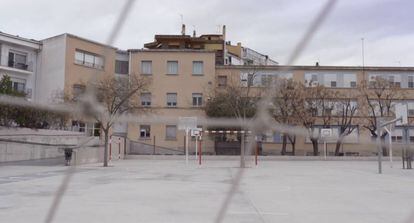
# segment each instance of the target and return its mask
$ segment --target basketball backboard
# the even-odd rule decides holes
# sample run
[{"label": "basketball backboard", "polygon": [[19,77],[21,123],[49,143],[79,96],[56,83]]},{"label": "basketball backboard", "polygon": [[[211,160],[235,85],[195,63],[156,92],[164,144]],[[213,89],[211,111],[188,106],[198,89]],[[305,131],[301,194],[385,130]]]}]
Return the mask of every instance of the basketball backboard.
[{"label": "basketball backboard", "polygon": [[396,119],[401,118],[400,120],[396,122],[396,124],[397,126],[406,125],[408,124],[408,108],[407,104],[403,103],[399,103],[395,105],[395,109]]}]

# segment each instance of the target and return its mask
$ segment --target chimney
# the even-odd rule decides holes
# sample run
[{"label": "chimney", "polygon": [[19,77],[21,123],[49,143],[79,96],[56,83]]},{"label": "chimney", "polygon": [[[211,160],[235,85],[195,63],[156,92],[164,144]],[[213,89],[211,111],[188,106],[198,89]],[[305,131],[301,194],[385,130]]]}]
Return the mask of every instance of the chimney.
[{"label": "chimney", "polygon": [[222,31],[223,39],[224,41],[226,38],[226,25],[223,25]]},{"label": "chimney", "polygon": [[193,37],[196,37],[196,32],[197,31],[193,30]]},{"label": "chimney", "polygon": [[319,62],[316,62],[315,66],[318,67],[319,66]]},{"label": "chimney", "polygon": [[181,33],[183,35],[185,35],[185,24],[182,24],[182,28]]},{"label": "chimney", "polygon": [[241,42],[237,42],[237,46],[240,47],[241,47]]}]

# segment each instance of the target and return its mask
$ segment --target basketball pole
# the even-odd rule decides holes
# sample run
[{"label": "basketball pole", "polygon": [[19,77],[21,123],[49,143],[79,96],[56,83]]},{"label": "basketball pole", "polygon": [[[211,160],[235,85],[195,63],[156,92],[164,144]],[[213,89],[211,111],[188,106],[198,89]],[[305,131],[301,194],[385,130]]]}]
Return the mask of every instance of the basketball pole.
[{"label": "basketball pole", "polygon": [[188,140],[188,136],[189,128],[186,128],[185,133],[186,134],[185,139],[186,139],[185,141],[185,145],[186,161],[186,166],[188,166],[188,152],[189,154],[188,147],[189,146],[188,143],[189,145]]}]

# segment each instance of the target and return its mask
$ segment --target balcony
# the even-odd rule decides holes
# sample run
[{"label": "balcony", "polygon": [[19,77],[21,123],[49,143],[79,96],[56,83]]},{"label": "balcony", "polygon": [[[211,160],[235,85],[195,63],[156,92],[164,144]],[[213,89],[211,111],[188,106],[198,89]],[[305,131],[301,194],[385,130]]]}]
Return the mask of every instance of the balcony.
[{"label": "balcony", "polygon": [[16,62],[14,61],[8,61],[8,67],[14,68],[22,70],[28,71],[28,64]]},{"label": "balcony", "polygon": [[32,67],[30,64],[21,63],[17,63],[13,61],[9,61],[6,63],[0,64],[0,70],[17,73],[27,75],[33,74]]}]

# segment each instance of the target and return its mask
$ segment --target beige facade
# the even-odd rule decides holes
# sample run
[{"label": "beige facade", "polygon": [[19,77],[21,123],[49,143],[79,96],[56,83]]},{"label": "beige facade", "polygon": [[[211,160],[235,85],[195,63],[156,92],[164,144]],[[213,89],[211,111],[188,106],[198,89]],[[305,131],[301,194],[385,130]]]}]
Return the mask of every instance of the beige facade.
[{"label": "beige facade", "polygon": [[[359,108],[355,116],[354,124],[359,126],[355,131],[355,139],[349,141],[343,144],[342,151],[346,154],[372,155],[376,153],[377,149],[375,144],[365,145],[359,144],[370,140],[371,134],[363,125],[366,121],[368,114],[366,103],[360,93],[359,89],[364,81],[369,81],[372,76],[382,76],[388,80],[390,76],[401,87],[397,91],[397,95],[401,95],[400,102],[408,102],[409,116],[409,122],[411,126],[414,121],[414,112],[410,114],[410,110],[414,109],[414,82],[414,68],[392,67],[356,67],[320,66],[295,66],[291,67],[277,66],[216,66],[216,76],[224,76],[236,83],[243,79],[243,74],[254,74],[257,81],[253,81],[253,88],[261,89],[261,77],[268,75],[280,75],[279,77],[291,78],[296,81],[307,84],[307,79],[313,75],[317,77],[318,84],[324,86],[333,91],[339,92],[345,97],[355,100]],[[270,136],[263,140],[263,153],[268,154],[280,154],[282,143],[281,139],[274,140],[270,137],[279,137],[281,136],[273,131]],[[305,137],[298,137],[296,143],[296,155],[309,155],[312,151],[312,145],[309,139]],[[327,142],[328,152],[332,154],[335,150],[335,141]],[[334,116],[330,124],[333,128],[338,127],[338,117]],[[403,142],[395,142],[394,147],[401,149]],[[409,130],[410,141],[414,135],[414,131]],[[320,119],[316,124],[320,129],[322,124]],[[322,141],[319,147],[319,152],[323,151]],[[393,137],[397,137],[398,129]],[[288,152],[290,146],[288,141]],[[398,153],[402,150],[398,150]]]},{"label": "beige facade", "polygon": [[[150,95],[150,103],[147,107],[150,113],[174,119],[181,117],[205,117],[203,107],[209,93],[215,86],[215,52],[192,50],[130,50],[131,56],[131,75],[144,75],[152,81],[147,91]],[[128,128],[128,138],[133,141],[137,141],[146,144],[153,144],[155,139],[157,147],[162,147],[174,149],[182,149],[184,144],[184,131],[178,130],[176,124],[169,125],[168,123],[162,124],[140,123],[129,123]],[[177,100],[168,104],[168,94],[174,94]],[[201,101],[194,101],[193,96],[201,96]],[[193,66],[202,66],[201,72],[195,72],[199,69]],[[144,130],[148,131],[148,129],[142,129],[149,126],[149,132],[143,133]],[[167,136],[167,127],[171,134]]]},{"label": "beige facade", "polygon": [[[68,34],[66,42],[65,76],[65,92],[72,92],[74,84],[85,84],[89,81],[91,81],[106,77],[115,75],[115,64],[116,48],[115,48],[91,41]],[[82,62],[77,60],[75,57],[76,52],[83,52],[87,55],[91,55],[95,56],[95,61],[97,57],[102,58],[103,62],[103,66],[101,67],[90,65],[82,64]]]}]

